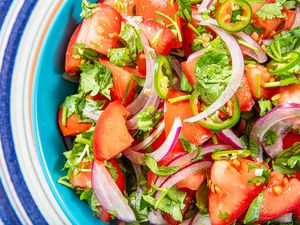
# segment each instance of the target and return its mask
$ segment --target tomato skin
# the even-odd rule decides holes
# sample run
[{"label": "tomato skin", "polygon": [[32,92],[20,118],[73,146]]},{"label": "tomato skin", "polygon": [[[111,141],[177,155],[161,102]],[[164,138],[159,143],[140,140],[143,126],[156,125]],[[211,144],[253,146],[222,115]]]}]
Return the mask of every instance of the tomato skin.
[{"label": "tomato skin", "polygon": [[299,220],[300,218],[300,204],[298,207],[293,210],[293,213],[294,217],[298,218]]},{"label": "tomato skin", "polygon": [[91,123],[80,123],[81,118],[75,114],[73,114],[69,117],[67,118],[65,127],[62,123],[63,108],[59,108],[58,111],[58,121],[60,129],[64,137],[65,136],[74,136],[78,134],[86,131],[90,129],[92,125]]},{"label": "tomato skin", "polygon": [[186,25],[183,25],[182,29],[183,39],[183,47],[185,52],[185,56],[188,57],[193,53],[191,49],[191,45],[193,44],[195,39],[197,38],[197,34],[193,31]]},{"label": "tomato skin", "polygon": [[258,17],[256,13],[265,3],[251,3],[252,11],[252,21],[251,23],[255,26],[260,28],[264,28],[265,30],[263,34],[261,36],[263,39],[268,38],[269,38],[273,35],[276,34],[276,30],[279,28],[283,21],[283,19],[279,18],[275,18],[271,20],[269,19],[262,20],[260,17]]},{"label": "tomato skin", "polygon": [[[267,99],[268,99],[273,95],[274,89],[272,88],[265,88],[264,89],[263,84],[269,82],[271,77],[271,76],[268,72],[266,67],[263,66],[258,64],[254,65],[252,64],[248,64],[250,65],[245,66],[245,75],[247,78],[250,88],[252,96],[255,100],[258,100],[262,98]],[[258,91],[257,88],[257,79],[259,84],[260,89]]]},{"label": "tomato skin", "polygon": [[[162,1],[154,0],[144,0],[140,1],[136,1],[136,14],[137,16],[141,16],[146,19],[153,19],[157,18],[162,20],[165,25],[168,25],[172,23],[167,19],[154,12],[158,11],[168,16],[172,19],[176,18],[175,19],[179,27],[181,34],[181,25],[182,21],[180,17],[176,14],[179,8],[179,6],[176,1],[172,3],[171,0],[160,0]],[[178,41],[174,34],[174,39],[175,39],[172,44],[171,48],[179,48],[182,46],[182,42]],[[165,53],[166,55],[169,53]],[[163,42],[162,39],[161,42]]]},{"label": "tomato skin", "polygon": [[111,6],[119,12],[123,17],[126,16],[134,16],[134,7],[135,5],[137,0],[127,0],[122,2],[123,5],[120,5],[119,0],[100,0],[99,3],[102,3]]},{"label": "tomato skin", "polygon": [[[179,190],[187,193],[185,198],[184,201],[185,207],[181,212],[183,216],[187,213],[189,207],[195,197],[195,192],[187,189],[181,189]],[[178,225],[181,223],[179,222],[174,220],[170,214],[162,213],[162,217],[164,218],[168,225]]]},{"label": "tomato skin", "polygon": [[119,99],[118,101],[111,102],[103,112],[99,118],[96,125],[94,135],[93,148],[94,146],[95,159],[100,160],[98,161],[108,160],[114,157],[129,147],[134,140],[129,133],[126,126],[126,119],[129,114],[126,110]]},{"label": "tomato skin", "polygon": [[108,161],[111,162],[113,166],[117,169],[118,177],[116,181],[115,181],[118,187],[123,194],[125,190],[125,180],[124,175],[121,169],[119,164],[115,159],[112,159]]},{"label": "tomato skin", "polygon": [[181,63],[184,74],[185,74],[190,85],[192,86],[198,82],[194,72],[195,66],[196,68],[196,63],[198,59],[199,58],[193,58],[192,60],[186,61]]},{"label": "tomato skin", "polygon": [[[181,134],[194,144],[199,146],[211,137],[211,131],[206,129],[202,127],[196,123],[192,124],[182,121],[185,119],[192,117],[192,110],[191,112],[189,101],[187,100],[174,103],[173,104],[168,102],[168,99],[184,95],[186,93],[174,90],[169,90],[165,103],[166,111],[164,116],[165,126],[165,132],[167,137],[172,127],[174,119],[179,116],[183,123]],[[173,159],[177,155],[186,152],[182,148],[179,141],[174,148],[167,156],[165,160],[169,159]]]},{"label": "tomato skin", "polygon": [[[269,179],[268,184],[264,192],[264,197],[261,208],[258,222],[263,222],[268,221],[281,216],[293,210],[300,205],[300,181],[295,178],[287,179],[281,174],[274,171],[270,173],[271,177]],[[278,195],[273,192],[273,186],[280,186],[282,189],[282,193]],[[284,185],[284,178],[288,182]]]},{"label": "tomato skin", "polygon": [[118,36],[121,30],[121,24],[122,18],[120,14],[112,7],[108,5],[103,4],[99,4],[99,8],[97,12],[96,12],[89,18],[85,18],[82,23],[82,26],[78,35],[76,43],[84,43],[88,47],[102,54],[106,55],[109,49],[114,47],[118,47]]},{"label": "tomato skin", "polygon": [[189,177],[177,183],[176,186],[178,189],[187,188],[194,191],[198,190],[203,183],[206,179],[206,172],[199,171],[201,172],[192,173],[194,174],[189,175]]},{"label": "tomato skin", "polygon": [[146,61],[145,54],[143,53],[139,53],[137,56],[137,68],[140,73],[145,77],[146,75]]},{"label": "tomato skin", "polygon": [[277,95],[279,96],[278,100],[278,104],[283,105],[291,103],[295,103],[300,104],[300,84],[292,84],[294,85],[289,85],[285,87],[281,87],[279,90]]},{"label": "tomato skin", "polygon": [[283,149],[286,149],[290,147],[295,143],[298,142],[300,142],[300,134],[299,134],[292,132],[290,132],[284,136],[283,141]]},{"label": "tomato skin", "polygon": [[75,52],[73,49],[76,43],[76,41],[82,25],[82,23],[80,23],[77,27],[72,35],[70,40],[68,44],[65,56],[65,72],[69,73],[71,75],[75,75],[79,70],[78,66],[80,65],[82,59],[77,59],[72,56]]},{"label": "tomato skin", "polygon": [[[248,163],[252,163],[260,165],[259,163],[246,159],[239,159],[240,166],[236,166],[233,162],[234,161],[226,160],[215,161],[211,169],[210,177],[211,181],[209,193],[209,211],[211,218],[211,225],[225,225],[230,224],[243,214],[257,195],[259,194],[262,189],[264,185],[257,186],[255,185],[248,185],[248,180],[255,176],[254,169],[248,171]],[[227,212],[229,216],[225,221],[220,218],[220,211],[223,213]]]},{"label": "tomato skin", "polygon": [[[145,35],[150,44],[150,46],[154,49],[158,56],[159,55],[168,55],[172,48],[175,42],[175,34],[169,29],[157,22],[151,19],[144,19],[141,24],[141,29],[142,31]],[[153,40],[158,31],[159,31],[162,30],[162,33],[159,38],[154,44]]]},{"label": "tomato skin", "polygon": [[250,111],[255,103],[254,99],[253,98],[251,93],[249,84],[247,79],[244,75],[243,77],[240,88],[238,89],[236,93],[238,100],[240,108],[240,111]]},{"label": "tomato skin", "polygon": [[[91,172],[79,172],[79,174],[77,169],[75,169],[69,180],[73,187],[78,187],[83,189],[87,189],[92,187],[91,180]],[[79,168],[90,169],[92,168],[92,162],[85,162],[87,163],[80,162],[79,164]]]},{"label": "tomato skin", "polygon": [[[137,86],[136,82],[132,80],[131,73],[126,70],[112,64],[107,60],[103,59],[99,59],[100,63],[105,66],[111,71],[113,78],[113,82],[114,86],[112,90],[112,99],[115,100],[123,100],[127,91],[127,95],[124,104],[125,106],[131,103],[134,97],[135,93],[133,89]],[[129,91],[126,90],[129,82],[131,82],[130,86],[128,90]]]}]

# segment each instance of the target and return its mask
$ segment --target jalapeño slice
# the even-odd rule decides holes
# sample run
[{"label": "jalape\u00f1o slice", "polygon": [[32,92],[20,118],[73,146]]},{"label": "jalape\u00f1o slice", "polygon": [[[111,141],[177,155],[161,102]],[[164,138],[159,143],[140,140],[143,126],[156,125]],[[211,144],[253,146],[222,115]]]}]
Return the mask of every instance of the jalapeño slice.
[{"label": "jalape\u00f1o slice", "polygon": [[238,32],[244,29],[251,22],[252,14],[252,10],[250,5],[247,1],[243,0],[225,0],[220,6],[217,10],[216,14],[216,18],[219,25],[225,30],[233,33]]},{"label": "jalape\u00f1o slice", "polygon": [[170,62],[167,56],[161,55],[157,57],[154,73],[154,86],[160,98],[165,99],[166,97],[170,86],[172,86],[173,80],[174,79],[172,70]]}]

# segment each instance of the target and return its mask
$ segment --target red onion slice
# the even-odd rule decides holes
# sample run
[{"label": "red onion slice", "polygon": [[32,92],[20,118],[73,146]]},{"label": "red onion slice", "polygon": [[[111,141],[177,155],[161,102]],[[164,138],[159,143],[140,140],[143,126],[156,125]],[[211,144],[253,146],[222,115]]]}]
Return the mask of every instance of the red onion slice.
[{"label": "red onion slice", "polygon": [[266,54],[262,49],[260,45],[249,35],[244,32],[238,32],[240,33],[236,33],[235,36],[241,39],[258,50],[259,51],[256,51],[247,47],[242,45],[242,52],[253,58],[259,62],[259,63],[263,63],[267,61],[267,59],[268,59]]},{"label": "red onion slice", "polygon": [[[197,172],[203,170],[207,169],[211,167],[213,163],[212,161],[199,161],[192,163],[182,168],[167,178],[159,187],[162,188],[169,188],[173,187],[176,184],[184,179],[185,179],[192,174]],[[155,199],[158,199],[161,194],[162,193],[158,191],[155,195]]]},{"label": "red onion slice", "polygon": [[[167,166],[177,166],[182,167],[191,163],[198,153],[196,151],[192,153],[184,153],[178,156],[171,161],[170,162]],[[206,155],[207,154],[212,153],[217,150],[228,150],[233,148],[231,146],[218,144],[219,145],[207,145],[202,147],[202,155]],[[168,178],[164,177],[157,177],[154,183],[157,186],[159,186]]]},{"label": "red onion slice", "polygon": [[295,20],[291,28],[295,28],[300,26],[300,10],[299,3],[296,8],[296,13]]},{"label": "red onion slice", "polygon": [[202,21],[200,24],[208,27],[220,36],[227,46],[232,58],[232,75],[230,80],[227,86],[219,98],[213,103],[203,111],[197,115],[193,117],[186,119],[185,122],[195,122],[204,118],[215,112],[231,99],[240,86],[244,72],[244,62],[242,53],[240,48],[237,42],[234,37],[223,30],[223,29],[211,24],[215,22],[209,19],[210,23],[206,21]]},{"label": "red onion slice", "polygon": [[114,180],[109,173],[103,163],[99,163],[94,160],[92,170],[92,185],[93,191],[97,199],[100,203],[102,207],[108,211],[117,211],[117,218],[123,221],[130,222],[137,221],[134,213],[130,207],[126,198],[122,194]]},{"label": "red onion slice", "polygon": [[231,146],[236,149],[243,149],[244,147],[244,146],[242,142],[235,134],[231,129],[225,129],[227,130],[223,130],[217,133],[218,137],[219,137],[227,144]]},{"label": "red onion slice", "polygon": [[[263,148],[269,156],[273,158],[277,156],[281,152],[283,151],[282,147],[282,143],[275,142],[275,143],[271,145],[266,147],[264,143],[264,137],[268,130],[272,129],[279,132],[278,137],[282,140],[281,136],[295,125],[300,125],[300,104],[287,104],[289,105],[279,106],[275,108],[270,111],[264,116],[258,119],[252,128],[250,134],[250,142],[254,142],[258,145],[259,151],[258,157],[262,159],[262,154]],[[280,127],[284,122],[285,124],[283,131],[281,131]]]},{"label": "red onion slice", "polygon": [[148,217],[150,224],[161,225],[168,225],[168,224],[163,218],[160,211],[158,209],[157,211],[153,211],[149,212]]},{"label": "red onion slice", "polygon": [[285,214],[273,220],[274,221],[281,223],[288,223],[292,222],[293,218],[292,217],[292,213],[289,213]]},{"label": "red onion slice", "polygon": [[[178,141],[182,126],[182,123],[180,117],[176,117],[174,120],[171,130],[168,136],[163,144],[155,151],[148,154],[152,157],[157,161],[159,161],[167,155],[175,146]],[[140,152],[136,152],[130,148],[123,152],[123,153],[127,158],[134,162],[138,164],[144,164],[144,160],[145,154]]]},{"label": "red onion slice", "polygon": [[130,148],[130,149],[134,151],[138,151],[142,149],[146,146],[150,144],[156,137],[164,131],[164,127],[165,127],[164,121],[162,121],[154,132],[150,133],[152,134],[144,140],[138,144]]},{"label": "red onion slice", "polygon": [[85,109],[83,109],[83,115],[89,118],[90,119],[95,120],[93,121],[97,122],[99,118],[103,111],[104,110],[90,111],[89,111]]},{"label": "red onion slice", "polygon": [[198,13],[200,14],[207,10],[208,10],[208,9],[211,5],[213,2],[213,0],[203,0],[199,6],[198,7]]},{"label": "red onion slice", "polygon": [[192,220],[189,225],[201,225],[199,224],[206,225],[211,225],[210,218],[209,216],[205,216],[200,214],[196,214]]}]

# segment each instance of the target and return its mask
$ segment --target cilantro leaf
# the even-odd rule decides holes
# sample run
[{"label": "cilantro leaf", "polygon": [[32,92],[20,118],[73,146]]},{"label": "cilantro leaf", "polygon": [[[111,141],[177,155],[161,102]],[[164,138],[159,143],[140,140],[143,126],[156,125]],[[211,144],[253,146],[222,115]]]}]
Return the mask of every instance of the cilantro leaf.
[{"label": "cilantro leaf", "polygon": [[288,174],[286,175],[294,176],[295,174],[295,172],[300,172],[300,142],[297,142],[289,148],[280,153],[273,162],[272,164],[273,166],[273,170],[283,174]]},{"label": "cilantro leaf", "polygon": [[146,153],[144,160],[146,164],[152,172],[158,175],[159,176],[167,177],[171,175],[180,169],[179,168],[178,166],[158,166],[157,162],[154,158],[147,154]]},{"label": "cilantro leaf", "polygon": [[228,219],[230,218],[230,216],[227,211],[221,211],[220,209],[219,214],[219,216],[218,216],[221,220],[225,222],[229,220]]},{"label": "cilantro leaf", "polygon": [[117,180],[119,176],[117,168],[110,162],[108,161],[104,161],[105,168],[106,167],[109,171],[109,172],[114,180],[116,181]]},{"label": "cilantro leaf", "polygon": [[244,223],[248,223],[253,221],[257,221],[259,219],[259,215],[261,210],[262,203],[264,198],[264,192],[261,192],[253,201],[249,207],[246,214],[244,221]]},{"label": "cilantro leaf", "polygon": [[100,93],[109,99],[111,99],[110,94],[110,90],[113,86],[112,76],[110,70],[99,62],[95,61],[93,65],[89,62],[84,63],[80,67],[81,71],[80,78],[79,87],[78,89],[79,93],[89,94],[92,96],[94,96]]},{"label": "cilantro leaf", "polygon": [[92,210],[95,215],[100,214],[101,214],[100,210],[99,209],[100,204],[93,192],[91,188],[84,190],[80,193],[80,200],[82,201],[86,201]]},{"label": "cilantro leaf", "polygon": [[187,79],[186,75],[183,73],[181,79],[180,84],[180,88],[182,91],[191,92],[192,92],[192,88]]},{"label": "cilantro leaf", "polygon": [[192,21],[191,16],[192,10],[191,5],[191,1],[189,0],[176,0],[176,2],[177,2],[179,6],[179,10],[177,12],[178,15],[189,22],[191,22]]},{"label": "cilantro leaf", "polygon": [[154,116],[155,107],[153,106],[148,106],[145,111],[138,114],[137,119],[137,128],[142,131],[144,132],[148,132],[152,130],[154,126],[158,121],[162,113],[159,110]]},{"label": "cilantro leaf", "polygon": [[274,144],[276,139],[279,137],[277,136],[276,132],[271,129],[270,129],[265,133],[264,137],[264,141],[263,141],[265,146],[269,146]]},{"label": "cilantro leaf", "polygon": [[93,14],[95,12],[98,10],[98,4],[96,3],[91,3],[87,0],[82,0],[82,11],[80,15],[81,18],[90,18]]},{"label": "cilantro leaf", "polygon": [[76,54],[73,54],[72,57],[77,59],[81,58],[89,60],[95,60],[103,56],[102,54],[98,53],[90,48],[87,48],[85,44],[83,43],[76,43],[73,48],[73,49]]},{"label": "cilantro leaf", "polygon": [[266,3],[256,12],[257,16],[264,20],[269,19],[271,20],[275,18],[283,18],[282,10],[283,8],[281,4],[279,3]]},{"label": "cilantro leaf", "polygon": [[[129,202],[129,204],[134,211],[136,216],[137,221],[142,222],[147,222],[148,220],[148,204],[143,198],[143,192],[140,190],[138,190],[131,193],[128,198]],[[154,198],[153,199],[154,201]]]},{"label": "cilantro leaf", "polygon": [[127,24],[122,26],[122,29],[120,34],[119,37],[124,45],[126,47],[118,48],[113,48],[109,50],[108,55],[107,55],[111,63],[117,66],[135,66],[137,59],[137,54],[143,50],[140,37],[140,31],[136,31],[134,27],[129,24]]},{"label": "cilantro leaf", "polygon": [[272,109],[272,104],[270,100],[264,100],[262,99],[258,101],[259,106],[260,110],[260,111],[259,115],[262,116],[263,116],[269,111]]},{"label": "cilantro leaf", "polygon": [[197,151],[201,153],[202,149],[200,146],[197,146],[192,143],[185,137],[181,134],[180,133],[179,140],[182,146],[185,151],[191,153],[195,151]]},{"label": "cilantro leaf", "polygon": [[199,58],[196,63],[195,74],[199,85],[195,85],[196,89],[199,91],[201,99],[208,105],[212,104],[221,94],[225,89],[229,81],[232,74],[232,69],[230,63],[229,65],[230,58],[228,55],[226,48],[223,42],[220,38],[216,38],[210,45],[207,49]]},{"label": "cilantro leaf", "polygon": [[67,109],[66,118],[67,118],[71,116],[74,112],[77,115],[81,115],[80,108],[79,106],[85,103],[86,99],[83,96],[83,94],[74,94],[76,95],[71,95],[66,97],[65,101],[60,105],[61,108],[65,108],[66,111]]}]

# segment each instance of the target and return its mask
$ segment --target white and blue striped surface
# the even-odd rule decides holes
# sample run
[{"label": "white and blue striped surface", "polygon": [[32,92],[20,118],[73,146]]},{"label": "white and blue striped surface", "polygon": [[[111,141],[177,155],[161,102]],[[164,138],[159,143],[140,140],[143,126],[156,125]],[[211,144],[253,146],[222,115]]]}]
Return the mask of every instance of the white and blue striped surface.
[{"label": "white and blue striped surface", "polygon": [[33,77],[39,51],[48,28],[56,13],[62,4],[68,1],[56,0],[42,0],[38,1],[32,0],[1,0],[0,3],[0,175],[1,179],[0,190],[0,224],[70,224],[70,223],[53,196],[44,176],[36,149],[32,127],[32,121],[31,102]]}]

